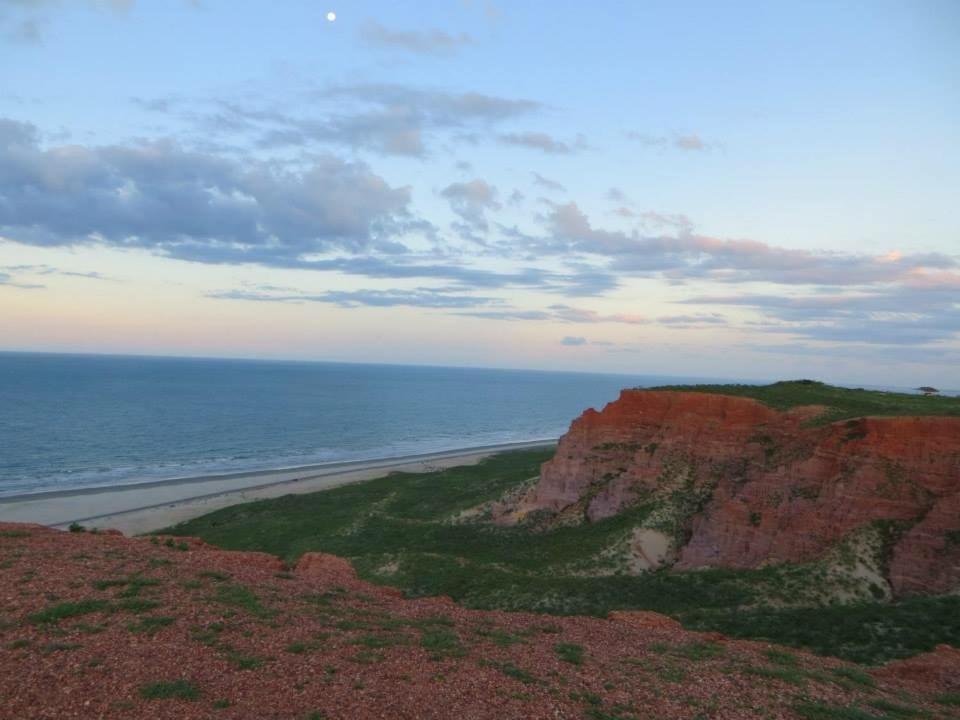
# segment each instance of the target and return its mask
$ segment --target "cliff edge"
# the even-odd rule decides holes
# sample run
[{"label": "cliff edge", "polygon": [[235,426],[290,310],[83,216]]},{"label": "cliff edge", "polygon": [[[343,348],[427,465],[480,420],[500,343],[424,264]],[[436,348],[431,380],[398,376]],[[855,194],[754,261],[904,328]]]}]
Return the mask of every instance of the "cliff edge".
[{"label": "cliff edge", "polygon": [[660,390],[626,390],[600,412],[589,409],[573,422],[553,458],[542,466],[541,480],[517,501],[494,508],[496,521],[509,524],[534,518],[551,523],[594,522],[639,506],[650,509],[630,537],[631,570],[637,572],[669,565],[679,570],[712,567],[753,568],[782,563],[803,563],[844,555],[877,597],[918,593],[941,593],[960,589],[960,417],[860,417],[817,425],[824,407],[800,406],[782,412],[751,398],[709,393]]}]

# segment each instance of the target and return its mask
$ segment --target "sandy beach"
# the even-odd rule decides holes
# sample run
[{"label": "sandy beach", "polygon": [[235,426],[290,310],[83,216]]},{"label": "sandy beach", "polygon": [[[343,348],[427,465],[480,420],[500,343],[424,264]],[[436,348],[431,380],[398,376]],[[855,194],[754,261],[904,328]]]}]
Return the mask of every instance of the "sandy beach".
[{"label": "sandy beach", "polygon": [[76,522],[91,528],[113,528],[130,535],[154,531],[234,504],[292,494],[303,494],[382,477],[392,472],[428,472],[461,465],[470,465],[499,452],[552,446],[556,441],[537,441],[490,446],[438,453],[368,461],[345,462],[285,469],[147,482],[123,485],[32,494],[0,498],[0,522],[35,523],[63,529]]}]

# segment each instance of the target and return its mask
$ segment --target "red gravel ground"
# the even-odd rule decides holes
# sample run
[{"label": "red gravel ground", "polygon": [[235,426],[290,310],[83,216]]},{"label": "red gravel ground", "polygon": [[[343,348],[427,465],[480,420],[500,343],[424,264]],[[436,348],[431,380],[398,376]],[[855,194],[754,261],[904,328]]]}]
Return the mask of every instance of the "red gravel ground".
[{"label": "red gravel ground", "polygon": [[[691,719],[778,718],[957,717],[960,686],[960,654],[942,648],[928,674],[916,660],[904,674],[894,664],[871,675],[858,666],[765,644],[682,631],[666,618],[650,613],[619,613],[611,620],[466,610],[443,598],[403,600],[396,591],[359,581],[347,562],[330,556],[308,555],[291,571],[266,554],[219,551],[192,539],[131,539],[112,534],[66,533],[36,526],[0,524],[0,719],[87,718],[227,719],[498,718]],[[857,707],[864,715],[830,714]]]}]

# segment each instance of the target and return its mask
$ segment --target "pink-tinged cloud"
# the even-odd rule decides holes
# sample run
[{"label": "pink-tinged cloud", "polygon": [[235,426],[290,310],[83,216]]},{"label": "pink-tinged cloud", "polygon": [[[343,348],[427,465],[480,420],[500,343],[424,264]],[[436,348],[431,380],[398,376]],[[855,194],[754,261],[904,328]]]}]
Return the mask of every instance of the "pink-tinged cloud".
[{"label": "pink-tinged cloud", "polygon": [[[931,272],[921,268],[916,268],[907,272],[903,279],[903,284],[909,287],[924,289],[948,289],[955,288],[960,289],[960,274],[945,271],[937,272]],[[960,301],[960,295],[957,300]]]}]

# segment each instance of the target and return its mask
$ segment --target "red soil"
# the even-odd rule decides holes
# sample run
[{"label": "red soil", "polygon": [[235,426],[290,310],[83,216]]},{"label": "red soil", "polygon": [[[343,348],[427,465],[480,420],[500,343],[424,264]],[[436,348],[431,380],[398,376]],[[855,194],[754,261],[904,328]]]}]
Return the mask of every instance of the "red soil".
[{"label": "red soil", "polygon": [[[220,551],[193,540],[152,541],[105,534],[65,533],[36,526],[0,525],[0,719],[85,718],[229,719],[386,718],[711,718],[797,718],[793,706],[807,701],[842,707],[880,699],[927,708],[936,717],[948,717],[932,696],[956,687],[960,662],[953,656],[937,660],[951,672],[879,671],[876,689],[830,680],[847,663],[794,651],[800,672],[819,672],[799,685],[758,673],[757,669],[780,667],[767,654],[772,646],[688,632],[655,614],[618,613],[615,620],[466,610],[446,599],[403,600],[397,592],[359,581],[347,562],[327,555],[306,555],[294,571],[285,571],[275,557],[259,553]],[[197,699],[146,699],[140,692],[147,685],[184,679],[197,689]],[[102,601],[86,614],[45,621],[36,614],[67,602]],[[556,647],[562,643],[583,647],[582,665],[563,660]]]}]

